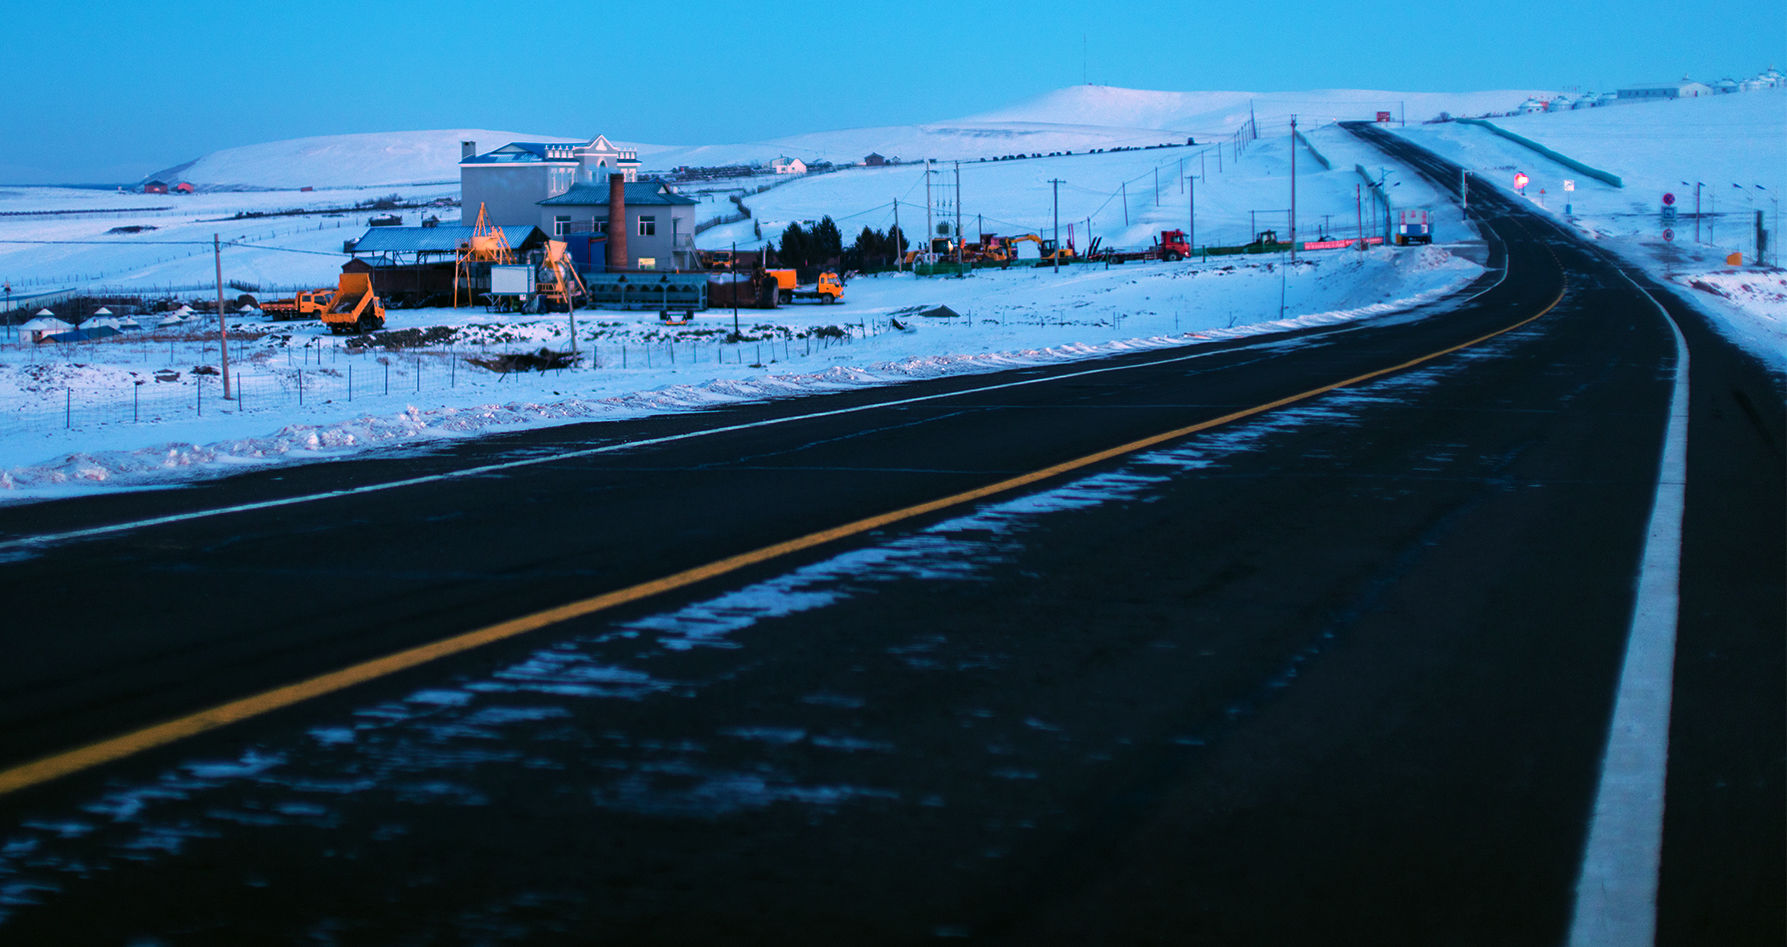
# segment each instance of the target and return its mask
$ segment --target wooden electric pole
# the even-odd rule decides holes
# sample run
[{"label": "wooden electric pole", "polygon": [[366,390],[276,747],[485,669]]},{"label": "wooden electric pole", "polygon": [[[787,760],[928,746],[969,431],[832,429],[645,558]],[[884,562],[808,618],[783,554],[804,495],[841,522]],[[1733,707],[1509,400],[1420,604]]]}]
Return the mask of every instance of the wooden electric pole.
[{"label": "wooden electric pole", "polygon": [[221,372],[223,391],[223,396],[226,401],[232,398],[231,378],[228,360],[227,343],[227,324],[224,306],[223,282],[221,275],[221,256],[219,235],[214,233],[214,258],[216,278],[217,303],[219,320]]}]

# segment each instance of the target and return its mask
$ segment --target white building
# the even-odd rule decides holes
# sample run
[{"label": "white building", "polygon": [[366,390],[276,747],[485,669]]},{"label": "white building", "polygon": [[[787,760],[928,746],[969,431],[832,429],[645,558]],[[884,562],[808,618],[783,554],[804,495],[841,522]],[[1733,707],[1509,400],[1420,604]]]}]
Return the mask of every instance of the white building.
[{"label": "white building", "polygon": [[1709,96],[1714,94],[1711,86],[1685,78],[1670,82],[1640,84],[1619,89],[1617,95],[1620,102],[1639,101],[1650,101]]},{"label": "white building", "polygon": [[783,155],[776,158],[771,162],[771,169],[777,174],[805,174],[808,169],[806,163],[800,159]]},{"label": "white building", "polygon": [[587,143],[565,142],[513,142],[479,155],[474,141],[462,141],[461,180],[462,224],[474,225],[480,206],[486,207],[492,223],[499,226],[537,225],[539,221],[539,202],[563,195],[578,185],[598,184],[605,187],[610,173],[621,173],[625,182],[635,182],[640,164],[636,151],[618,147],[600,135]]}]

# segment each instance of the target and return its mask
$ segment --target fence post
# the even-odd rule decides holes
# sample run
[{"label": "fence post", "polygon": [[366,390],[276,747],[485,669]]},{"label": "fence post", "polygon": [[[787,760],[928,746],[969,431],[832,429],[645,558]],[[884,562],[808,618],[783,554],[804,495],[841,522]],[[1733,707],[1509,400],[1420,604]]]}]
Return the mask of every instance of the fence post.
[{"label": "fence post", "polygon": [[65,388],[65,429],[72,429],[72,387]]}]

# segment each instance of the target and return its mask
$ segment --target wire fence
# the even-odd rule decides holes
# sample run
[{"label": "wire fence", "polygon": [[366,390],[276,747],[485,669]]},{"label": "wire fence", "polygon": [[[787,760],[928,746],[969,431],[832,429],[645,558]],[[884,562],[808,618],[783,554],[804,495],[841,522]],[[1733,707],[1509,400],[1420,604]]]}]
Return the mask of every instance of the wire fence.
[{"label": "wire fence", "polygon": [[[215,337],[167,336],[60,343],[0,342],[0,360],[9,364],[36,398],[1,415],[13,429],[48,432],[118,425],[196,420],[226,414],[283,415],[295,422],[310,418],[323,405],[356,405],[371,413],[413,403],[420,394],[448,401],[441,393],[463,388],[480,389],[495,400],[539,372],[527,368],[541,344],[516,341],[425,346],[388,350],[330,337],[313,338],[272,352],[254,338],[231,338],[231,397],[224,398],[220,347]],[[584,343],[576,354],[544,372],[572,383],[577,374],[658,373],[665,369],[783,364],[828,355],[830,350],[896,329],[889,321],[867,320],[858,323],[798,330],[784,328],[734,340],[728,332],[713,329],[705,336]],[[662,382],[662,375],[641,382]]]}]

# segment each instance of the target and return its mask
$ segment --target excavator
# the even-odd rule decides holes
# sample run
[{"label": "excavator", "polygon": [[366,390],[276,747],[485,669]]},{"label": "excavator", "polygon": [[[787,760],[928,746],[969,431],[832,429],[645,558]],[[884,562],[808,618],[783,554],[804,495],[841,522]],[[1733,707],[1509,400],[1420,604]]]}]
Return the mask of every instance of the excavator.
[{"label": "excavator", "polygon": [[1017,243],[1028,242],[1037,244],[1040,255],[1039,264],[1046,265],[1056,262],[1070,262],[1076,259],[1075,249],[1070,245],[1057,247],[1057,241],[1050,239],[1044,239],[1033,233],[1012,237],[1007,241],[1010,253],[1015,259]]}]

